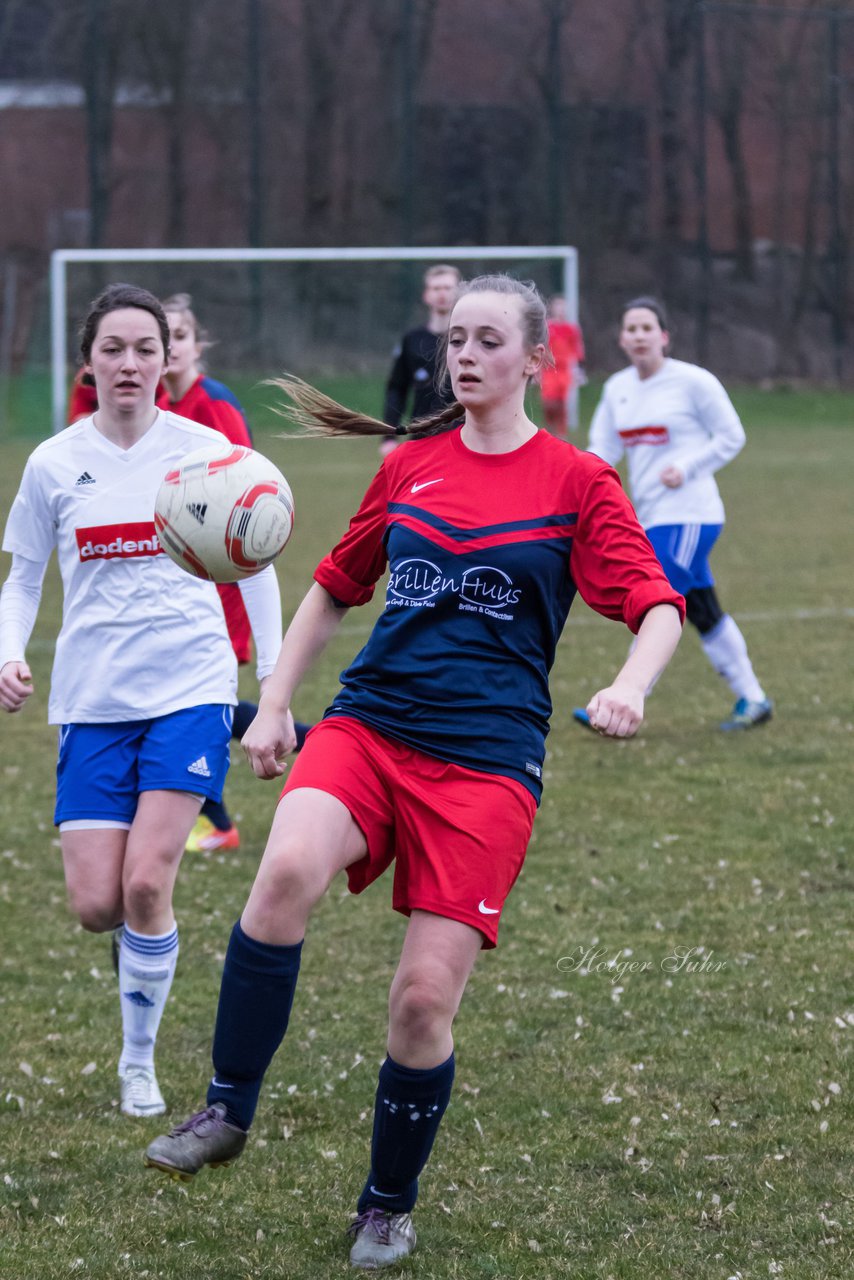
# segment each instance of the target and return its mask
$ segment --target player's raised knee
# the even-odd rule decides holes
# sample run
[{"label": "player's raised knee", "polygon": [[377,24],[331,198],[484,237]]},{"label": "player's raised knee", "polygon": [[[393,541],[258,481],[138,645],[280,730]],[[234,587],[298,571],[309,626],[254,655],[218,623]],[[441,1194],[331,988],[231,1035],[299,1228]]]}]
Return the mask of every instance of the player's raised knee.
[{"label": "player's raised knee", "polygon": [[83,891],[79,893],[69,892],[70,910],[76,915],[84,931],[95,933],[103,933],[112,930],[122,918],[122,908],[120,903],[94,900]]}]

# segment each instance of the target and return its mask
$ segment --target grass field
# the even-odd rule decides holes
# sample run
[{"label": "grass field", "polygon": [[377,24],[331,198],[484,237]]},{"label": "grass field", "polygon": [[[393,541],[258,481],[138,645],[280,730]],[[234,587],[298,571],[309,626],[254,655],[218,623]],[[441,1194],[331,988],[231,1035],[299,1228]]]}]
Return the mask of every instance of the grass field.
[{"label": "grass field", "polygon": [[[778,706],[772,725],[739,737],[716,731],[731,702],[688,632],[633,742],[608,744],[572,725],[568,710],[609,679],[625,655],[627,632],[576,605],[558,651],[546,793],[523,874],[504,914],[501,946],[478,963],[457,1024],[458,1081],[416,1211],[420,1247],[401,1271],[428,1280],[463,1278],[842,1280],[854,1273],[854,934],[854,846],[850,803],[854,738],[850,518],[854,471],[850,399],[840,395],[744,392],[737,398],[751,438],[746,453],[720,477],[730,521],[714,559],[723,601],[742,623],[757,670]],[[342,1231],[364,1174],[376,1070],[383,1053],[386,994],[404,931],[383,881],[355,900],[337,883],[313,919],[289,1038],[272,1066],[251,1145],[233,1170],[206,1171],[186,1189],[142,1170],[141,1151],[163,1122],[132,1122],[118,1115],[116,1074],[118,1005],[107,940],[82,933],[67,914],[52,813],[55,731],[45,725],[48,673],[61,602],[52,568],[30,652],[38,690],[23,715],[0,722],[0,965],[0,1275],[3,1280],[139,1276],[187,1280],[305,1280],[349,1274]],[[221,962],[231,924],[244,902],[271,818],[276,790],[254,780],[236,752],[226,794],[244,837],[239,854],[187,857],[176,890],[182,957],[159,1041],[159,1076],[175,1119],[202,1099]],[[274,439],[259,415],[259,444],[288,474],[297,500],[297,531],[280,565],[288,614],[308,585],[314,565],[343,527],[377,461],[373,443]],[[344,663],[365,638],[374,606],[354,611],[298,700],[302,719],[320,715]],[[4,444],[0,513],[7,511],[30,446],[18,424]]]}]

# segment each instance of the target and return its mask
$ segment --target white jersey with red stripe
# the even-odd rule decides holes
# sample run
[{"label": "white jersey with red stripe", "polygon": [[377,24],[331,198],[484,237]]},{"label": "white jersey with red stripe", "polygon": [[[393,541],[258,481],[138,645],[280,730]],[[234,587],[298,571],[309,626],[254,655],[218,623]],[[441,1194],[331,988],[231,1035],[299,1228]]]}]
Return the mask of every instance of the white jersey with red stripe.
[{"label": "white jersey with red stripe", "polygon": [[[591,424],[589,450],[614,466],[626,453],[631,494],[641,524],[646,528],[674,524],[723,524],[725,511],[713,474],[737,455],[745,443],[745,433],[737,413],[720,381],[710,372],[692,364],[667,357],[659,371],[643,380],[632,365],[608,378]],[[675,465],[684,473],[684,484],[671,490],[660,479],[663,469]]]},{"label": "white jersey with red stripe", "polygon": [[49,708],[50,723],[108,723],[150,718],[204,703],[236,703],[237,668],[216,586],[185,573],[162,551],[153,524],[154,499],[165,472],[189,452],[222,440],[220,433],[159,409],[155,423],[131,449],[122,449],[102,435],[87,416],[38,446],[29,459],[7,525],[2,549],[43,565],[56,547],[64,595],[63,620],[55,651]]}]

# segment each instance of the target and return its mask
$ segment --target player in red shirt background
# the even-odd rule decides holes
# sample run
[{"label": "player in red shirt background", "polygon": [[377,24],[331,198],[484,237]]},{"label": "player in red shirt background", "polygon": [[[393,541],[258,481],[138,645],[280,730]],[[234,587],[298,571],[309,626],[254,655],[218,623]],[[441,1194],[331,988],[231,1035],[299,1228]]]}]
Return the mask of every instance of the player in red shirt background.
[{"label": "player in red shirt background", "polygon": [[98,405],[96,388],[93,377],[81,367],[74,378],[69,398],[67,417],[67,424],[71,425],[79,419],[93,414],[97,409]]},{"label": "player in red shirt background", "polygon": [[[177,293],[163,302],[170,330],[170,354],[163,378],[163,389],[157,401],[159,407],[219,431],[233,444],[252,447],[252,436],[242,408],[229,388],[207,375],[202,366],[203,352],[211,343],[192,309],[192,297],[186,293]],[[188,852],[239,848],[239,833],[222,801],[206,800],[185,848]],[[239,587],[235,584],[224,584],[217,587],[223,607],[229,634],[239,664],[246,665],[251,659],[251,629]],[[257,705],[241,700],[235,710],[232,736],[239,740],[257,713]],[[297,737],[300,748],[309,726],[297,724]]]},{"label": "player in red shirt background", "polygon": [[585,357],[583,339],[579,325],[568,322],[565,298],[559,294],[551,298],[548,307],[548,326],[549,346],[553,359],[553,364],[544,366],[541,378],[541,394],[544,418],[548,430],[558,438],[568,439],[568,399],[572,386],[576,382]]}]

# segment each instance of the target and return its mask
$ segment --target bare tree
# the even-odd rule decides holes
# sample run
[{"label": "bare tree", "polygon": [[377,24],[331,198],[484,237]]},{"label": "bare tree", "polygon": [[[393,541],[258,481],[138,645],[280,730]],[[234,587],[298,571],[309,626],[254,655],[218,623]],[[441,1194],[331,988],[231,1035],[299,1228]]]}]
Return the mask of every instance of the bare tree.
[{"label": "bare tree", "polygon": [[340,89],[345,67],[346,37],[357,6],[357,0],[329,0],[321,5],[312,0],[303,0],[300,23],[305,66],[304,169],[304,231],[316,244],[329,243],[333,229],[332,216],[334,201],[334,153],[337,127],[341,113],[348,108]]},{"label": "bare tree", "polygon": [[[817,214],[821,195],[820,151],[807,143],[821,109],[815,98],[815,85],[820,82],[818,62],[809,35],[815,28],[808,5],[801,13],[774,25],[766,41],[771,72],[767,108],[773,121],[776,158],[773,234],[774,249],[773,310],[778,372],[796,367],[800,327],[815,267]],[[797,274],[792,280],[791,261],[796,249],[795,234],[800,234]],[[800,195],[796,204],[795,178]]]},{"label": "bare tree", "polygon": [[86,0],[84,20],[85,35],[82,52],[82,79],[86,103],[87,139],[87,159],[90,195],[90,245],[97,248],[104,243],[109,219],[112,190],[111,156],[114,120],[114,103],[117,78],[119,43],[116,37],[116,27],[108,0]]},{"label": "bare tree", "polygon": [[548,236],[552,244],[561,244],[567,237],[565,222],[565,176],[567,168],[567,152],[565,130],[565,106],[567,99],[568,68],[563,49],[564,35],[572,10],[574,0],[539,0],[538,6],[542,20],[542,30],[537,26],[538,43],[543,55],[533,61],[533,77],[541,95],[546,125],[546,189]]},{"label": "bare tree", "polygon": [[186,244],[186,200],[188,101],[190,93],[189,78],[192,54],[191,46],[196,24],[182,5],[177,5],[168,0],[151,0],[133,15],[132,37],[138,46],[140,70],[151,88],[166,130],[167,158],[162,189],[168,203],[165,238],[170,245],[179,246]]},{"label": "bare tree", "polygon": [[381,179],[386,210],[398,222],[395,237],[405,244],[414,240],[420,166],[418,152],[419,129],[418,124],[419,91],[431,53],[438,0],[376,0],[365,9],[368,21],[365,37],[374,50],[377,70],[387,86],[378,93],[375,86],[373,124],[379,154],[385,159],[385,173]]},{"label": "bare tree", "polygon": [[687,111],[686,80],[696,13],[695,0],[640,0],[639,7],[642,13],[644,40],[651,50],[657,83],[657,107],[663,205],[658,252],[658,274],[665,292],[670,293],[677,280],[678,264],[674,250],[682,243],[684,232],[683,191],[685,187],[684,161],[685,151],[683,138]]},{"label": "bare tree", "polygon": [[755,24],[750,15],[739,12],[725,16],[718,14],[713,26],[713,46],[716,52],[717,89],[711,94],[711,109],[721,131],[724,150],[732,182],[736,273],[742,280],[754,280],[753,224],[748,167],[744,149],[743,120],[746,91],[751,81],[751,69],[760,50],[755,35]]}]

